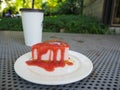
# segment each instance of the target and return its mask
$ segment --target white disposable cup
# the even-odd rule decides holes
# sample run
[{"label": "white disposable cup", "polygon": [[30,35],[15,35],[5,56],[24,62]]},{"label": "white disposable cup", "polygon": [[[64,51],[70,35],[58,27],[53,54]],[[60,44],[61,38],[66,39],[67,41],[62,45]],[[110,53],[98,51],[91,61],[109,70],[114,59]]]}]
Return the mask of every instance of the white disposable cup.
[{"label": "white disposable cup", "polygon": [[43,42],[42,41],[42,36],[43,22],[42,24],[43,20],[44,14],[43,10],[35,9],[27,9],[23,8],[21,9],[20,9],[22,17],[22,21],[24,36],[25,43],[27,46],[31,46],[37,43]]}]

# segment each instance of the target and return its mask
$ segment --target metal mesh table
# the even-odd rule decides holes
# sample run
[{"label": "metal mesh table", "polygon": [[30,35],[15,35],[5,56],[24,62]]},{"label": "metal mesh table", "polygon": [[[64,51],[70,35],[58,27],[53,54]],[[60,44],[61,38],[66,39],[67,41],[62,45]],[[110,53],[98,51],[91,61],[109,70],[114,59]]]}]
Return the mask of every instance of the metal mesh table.
[{"label": "metal mesh table", "polygon": [[14,64],[18,57],[30,51],[31,50],[30,47],[26,46],[24,43],[23,32],[14,32],[4,31],[0,31],[0,90],[120,90],[120,36],[118,35],[99,35],[75,34],[55,33],[43,33],[43,41],[47,40],[54,39],[54,38],[66,41],[71,46],[71,50],[73,50],[81,53],[85,55],[90,58],[93,63],[94,66],[93,71],[89,76],[84,79],[80,81],[75,82],[70,84],[62,85],[57,85],[53,86],[36,84],[24,80],[17,75],[14,70]]}]

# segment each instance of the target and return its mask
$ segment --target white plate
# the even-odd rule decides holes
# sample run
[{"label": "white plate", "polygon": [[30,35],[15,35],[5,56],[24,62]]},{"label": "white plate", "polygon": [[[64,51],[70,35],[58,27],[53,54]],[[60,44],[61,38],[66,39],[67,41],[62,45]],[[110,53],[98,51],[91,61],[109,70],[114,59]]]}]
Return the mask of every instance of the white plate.
[{"label": "white plate", "polygon": [[70,57],[70,59],[75,63],[71,66],[66,66],[63,68],[57,68],[52,72],[45,71],[45,70],[39,67],[31,66],[29,66],[24,62],[30,59],[31,57],[31,52],[29,52],[23,55],[17,59],[14,65],[15,72],[22,78],[33,83],[48,85],[57,85],[66,84],[78,81],[83,79],[89,75],[92,71],[93,67],[93,65],[89,58],[88,58],[82,54],[74,51],[69,51]]}]

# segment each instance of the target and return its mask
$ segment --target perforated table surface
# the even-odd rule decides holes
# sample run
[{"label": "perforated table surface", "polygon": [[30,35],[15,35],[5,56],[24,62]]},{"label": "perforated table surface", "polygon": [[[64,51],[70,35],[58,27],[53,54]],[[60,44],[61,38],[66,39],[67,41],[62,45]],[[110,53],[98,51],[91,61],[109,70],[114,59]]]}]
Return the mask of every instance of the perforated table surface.
[{"label": "perforated table surface", "polygon": [[17,32],[11,31],[13,32],[7,31],[0,31],[0,90],[120,90],[120,35],[98,35],[76,34],[56,33],[43,33],[43,41],[53,39],[57,39],[65,41],[71,46],[71,50],[81,53],[87,56],[92,62],[94,67],[93,66],[93,71],[89,76],[84,79],[70,84],[62,85],[55,85],[51,86],[49,85],[45,85],[35,84],[27,81],[21,78],[15,73],[14,68],[14,64],[18,57],[30,51],[31,50],[30,47],[26,46],[24,43],[24,41],[23,32]]}]

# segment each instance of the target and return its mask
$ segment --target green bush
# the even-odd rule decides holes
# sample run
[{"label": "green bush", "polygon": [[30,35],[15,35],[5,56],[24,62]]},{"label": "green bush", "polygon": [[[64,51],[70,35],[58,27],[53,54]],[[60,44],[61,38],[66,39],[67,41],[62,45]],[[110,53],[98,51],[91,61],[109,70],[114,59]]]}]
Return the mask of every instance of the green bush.
[{"label": "green bush", "polygon": [[99,20],[93,17],[84,16],[76,15],[61,15],[63,16],[59,15],[61,16],[49,16],[45,17],[43,24],[43,29],[44,27],[43,31],[54,32],[61,32],[61,29],[64,29],[64,32],[71,33],[84,33],[99,34],[103,34],[108,33],[108,29],[107,26],[106,26],[99,21],[97,21]]},{"label": "green bush", "polygon": [[7,17],[9,18],[0,18],[0,30],[5,30],[18,31],[22,31],[22,23],[21,18],[11,18]]},{"label": "green bush", "polygon": [[[98,34],[104,34],[109,32],[107,26],[106,26],[97,20],[96,18],[92,17],[85,16],[75,15],[59,15],[55,16],[46,16],[44,17],[43,26],[43,32],[58,32],[73,33],[83,33]],[[20,31],[24,30],[22,28],[22,22],[21,18],[1,18],[0,21],[0,30],[7,30]]]}]

